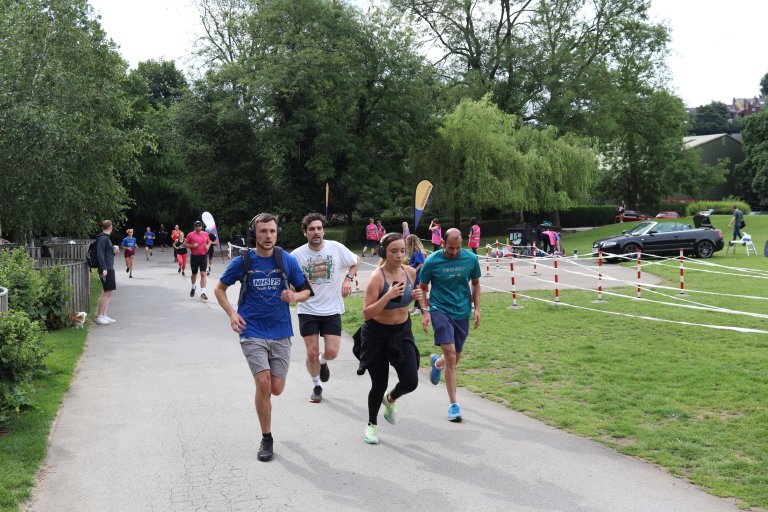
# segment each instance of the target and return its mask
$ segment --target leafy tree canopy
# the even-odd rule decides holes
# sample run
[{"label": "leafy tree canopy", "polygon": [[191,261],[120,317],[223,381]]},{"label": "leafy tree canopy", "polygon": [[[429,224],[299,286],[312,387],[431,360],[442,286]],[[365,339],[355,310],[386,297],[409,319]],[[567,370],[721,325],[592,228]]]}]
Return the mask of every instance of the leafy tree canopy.
[{"label": "leafy tree canopy", "polygon": [[732,131],[729,119],[728,106],[721,102],[712,102],[710,104],[698,107],[693,117],[693,124],[692,133],[696,135],[705,135],[721,133],[729,133]]},{"label": "leafy tree canopy", "polygon": [[435,138],[430,145],[414,154],[413,163],[419,174],[433,182],[438,205],[450,208],[459,205],[470,205],[477,209],[492,208],[515,211],[544,212],[566,208],[586,199],[597,162],[595,152],[585,140],[573,135],[559,137],[554,128],[540,129],[521,124],[515,116],[503,113],[487,96],[478,101],[467,99],[461,101],[454,111],[445,116]]},{"label": "leafy tree canopy", "polygon": [[129,114],[128,104],[120,87],[126,66],[109,41],[84,0],[28,0],[21,2],[5,2],[0,5],[0,198],[0,221],[6,229],[11,228],[19,239],[41,232],[87,233],[96,229],[98,221],[104,218],[120,219],[129,203],[124,184],[138,172],[135,155],[144,143],[142,132],[123,130]]}]

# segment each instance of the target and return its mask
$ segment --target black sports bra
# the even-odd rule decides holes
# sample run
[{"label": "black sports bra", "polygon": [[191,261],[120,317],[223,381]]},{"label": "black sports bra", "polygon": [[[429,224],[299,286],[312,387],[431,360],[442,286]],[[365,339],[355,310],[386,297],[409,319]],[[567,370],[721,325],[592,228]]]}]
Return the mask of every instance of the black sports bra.
[{"label": "black sports bra", "polygon": [[[401,297],[391,300],[385,305],[384,309],[395,309],[408,307],[412,299],[412,293],[413,291],[411,283],[406,273],[406,283],[404,293]],[[384,285],[380,294],[379,299],[386,294],[390,286],[382,269],[381,270],[384,281]]]}]

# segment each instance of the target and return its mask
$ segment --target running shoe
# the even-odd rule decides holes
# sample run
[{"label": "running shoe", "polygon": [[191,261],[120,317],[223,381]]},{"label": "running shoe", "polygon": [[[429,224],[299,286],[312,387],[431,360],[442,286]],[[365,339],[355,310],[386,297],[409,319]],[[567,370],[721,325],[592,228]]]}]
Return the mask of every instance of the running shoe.
[{"label": "running shoe", "polygon": [[365,443],[372,444],[379,444],[378,429],[378,425],[368,424],[366,427],[364,434],[364,439]]},{"label": "running shoe", "polygon": [[190,292],[190,297],[194,297],[195,293],[195,291],[196,291],[194,287],[193,287]]},{"label": "running shoe", "polygon": [[206,294],[207,293],[201,293],[200,299],[201,298],[203,300],[208,300],[208,298]]},{"label": "running shoe", "polygon": [[127,268],[125,269],[126,273],[129,273],[129,268]]},{"label": "running shoe", "polygon": [[397,424],[397,419],[396,402],[391,402],[386,398],[389,393],[385,393],[381,403],[385,406],[385,411],[383,415],[385,420],[389,423],[393,425]]},{"label": "running shoe", "polygon": [[314,386],[310,399],[310,402],[315,403],[320,403],[322,400],[322,394],[323,388],[320,386]]},{"label": "running shoe", "polygon": [[257,456],[258,460],[263,462],[270,461],[273,457],[273,441],[274,441],[272,437],[263,437],[261,441],[259,450]]},{"label": "running shoe", "polygon": [[185,271],[183,270],[181,271],[182,277],[185,277]]},{"label": "running shoe", "polygon": [[210,275],[211,269],[209,268],[206,273],[209,277]]},{"label": "running shoe", "polygon": [[442,371],[436,367],[436,362],[439,358],[439,356],[433,353],[430,357],[431,369],[430,376],[430,380],[433,385],[439,384],[441,376]]},{"label": "running shoe", "polygon": [[132,274],[129,274],[129,278],[132,278],[133,277]]},{"label": "running shoe", "polygon": [[109,325],[110,323],[107,319],[101,316],[99,316],[94,319],[95,323],[99,325]]},{"label": "running shoe", "polygon": [[449,421],[454,422],[461,422],[462,420],[461,411],[458,403],[451,403],[448,409],[448,417]]},{"label": "running shoe", "polygon": [[182,269],[180,268],[178,268],[177,273],[181,273]]},{"label": "running shoe", "polygon": [[108,321],[108,323],[114,323],[117,321],[113,318],[106,316],[101,317]]},{"label": "running shoe", "polygon": [[320,366],[320,371],[319,375],[321,382],[325,382],[329,381],[330,373],[327,362],[326,364],[321,363]]}]

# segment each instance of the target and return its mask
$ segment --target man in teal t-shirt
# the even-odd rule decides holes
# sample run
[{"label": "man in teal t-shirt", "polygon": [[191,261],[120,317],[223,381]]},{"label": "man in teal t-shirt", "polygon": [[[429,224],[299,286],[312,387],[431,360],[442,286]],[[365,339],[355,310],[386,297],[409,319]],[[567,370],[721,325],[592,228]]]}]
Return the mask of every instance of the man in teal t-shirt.
[{"label": "man in teal t-shirt", "polygon": [[[474,315],[474,328],[478,329],[480,322],[480,283],[481,271],[477,256],[467,250],[462,249],[462,235],[458,229],[452,228],[445,233],[445,249],[434,252],[424,263],[420,272],[421,287],[424,291],[426,308],[422,313],[422,326],[426,333],[431,322],[434,333],[434,344],[442,348],[442,356],[431,354],[431,383],[438,385],[441,373],[445,368],[445,381],[450,403],[448,410],[448,420],[458,423],[462,419],[460,407],[456,401],[456,369],[469,329],[469,318]],[[427,300],[425,295],[431,284],[431,291]],[[470,306],[474,301],[474,311]]]}]

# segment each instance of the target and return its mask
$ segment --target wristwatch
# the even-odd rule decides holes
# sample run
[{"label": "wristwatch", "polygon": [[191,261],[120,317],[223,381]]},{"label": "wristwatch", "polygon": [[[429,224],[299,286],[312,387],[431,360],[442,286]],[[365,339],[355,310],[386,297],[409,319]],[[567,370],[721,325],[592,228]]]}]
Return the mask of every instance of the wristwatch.
[{"label": "wristwatch", "polygon": [[346,280],[347,279],[351,281],[354,281],[354,276],[353,276],[349,274],[347,274],[346,276]]}]

